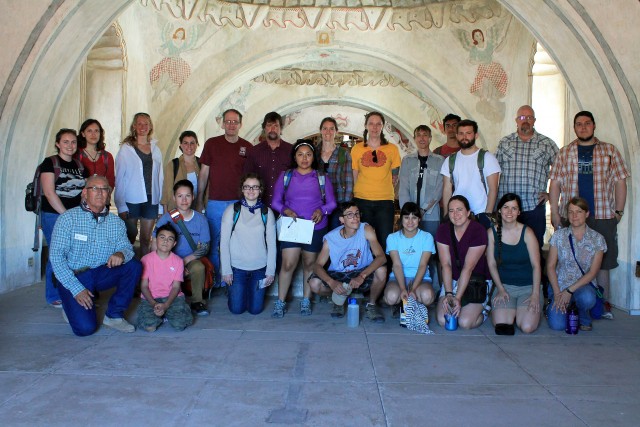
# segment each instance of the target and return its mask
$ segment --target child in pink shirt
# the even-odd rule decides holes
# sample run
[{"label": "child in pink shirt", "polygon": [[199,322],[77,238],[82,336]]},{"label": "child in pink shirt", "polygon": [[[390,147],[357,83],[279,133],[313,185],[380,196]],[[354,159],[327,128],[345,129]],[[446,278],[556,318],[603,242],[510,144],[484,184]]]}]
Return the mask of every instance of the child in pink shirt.
[{"label": "child in pink shirt", "polygon": [[163,316],[175,330],[181,331],[193,323],[193,317],[190,309],[180,288],[183,279],[184,265],[183,260],[171,251],[177,242],[177,234],[170,224],[165,224],[156,231],[157,250],[146,255],[142,259],[143,269],[141,285],[142,299],[138,308],[138,327],[150,332],[155,331],[163,322]]}]

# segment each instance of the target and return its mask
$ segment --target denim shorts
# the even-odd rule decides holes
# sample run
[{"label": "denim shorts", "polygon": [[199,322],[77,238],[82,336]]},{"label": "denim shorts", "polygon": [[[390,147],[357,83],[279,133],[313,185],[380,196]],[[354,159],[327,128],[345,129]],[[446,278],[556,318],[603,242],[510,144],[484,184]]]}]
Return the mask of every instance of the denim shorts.
[{"label": "denim shorts", "polygon": [[128,210],[128,217],[132,219],[157,219],[159,211],[158,208],[158,204],[152,204],[148,196],[149,201],[142,203],[126,203]]},{"label": "denim shorts", "polygon": [[311,244],[306,244],[293,242],[289,242],[283,241],[279,242],[281,249],[294,248],[300,248],[304,251],[314,253],[318,253],[321,251],[323,244],[323,238],[328,231],[328,227],[318,230],[314,230]]}]

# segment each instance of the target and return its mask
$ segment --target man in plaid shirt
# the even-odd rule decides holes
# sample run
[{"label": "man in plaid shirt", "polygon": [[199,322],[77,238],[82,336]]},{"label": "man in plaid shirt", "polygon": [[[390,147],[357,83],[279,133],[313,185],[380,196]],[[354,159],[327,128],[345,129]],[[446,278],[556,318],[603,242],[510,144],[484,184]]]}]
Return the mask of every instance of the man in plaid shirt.
[{"label": "man in plaid shirt", "polygon": [[523,209],[520,220],[532,229],[538,241],[539,247],[542,247],[544,235],[546,228],[546,202],[549,198],[547,190],[550,169],[559,150],[556,143],[546,136],[539,133],[533,128],[536,120],[534,110],[528,105],[523,105],[518,109],[515,121],[517,125],[517,131],[504,137],[500,141],[496,154],[497,159],[502,171],[498,191],[498,201],[505,193],[516,193],[522,198]]},{"label": "man in plaid shirt", "polygon": [[[581,111],[574,116],[574,129],[577,139],[561,149],[551,170],[550,199],[552,225],[557,229],[563,224],[567,225],[567,203],[572,197],[579,196],[588,201],[590,211],[587,220],[587,225],[604,236],[607,246],[607,250],[602,261],[601,269],[597,276],[597,283],[604,288],[606,297],[609,289],[609,270],[617,267],[617,224],[623,216],[627,193],[626,178],[631,175],[619,151],[611,144],[601,141],[593,135],[597,125],[590,111]],[[613,315],[608,310],[602,317],[612,319]],[[561,195],[561,204],[557,203]]]},{"label": "man in plaid shirt", "polygon": [[127,237],[124,221],[114,214],[109,213],[106,203],[110,198],[111,190],[105,177],[94,175],[88,179],[82,193],[82,204],[61,214],[54,227],[50,250],[50,258],[55,276],[54,285],[58,287],[65,315],[74,333],[79,336],[92,335],[97,329],[96,311],[93,298],[96,291],[102,291],[115,287],[116,289],[110,299],[103,322],[104,325],[123,332],[134,332],[136,328],[124,319],[124,313],[133,297],[135,285],[139,282],[142,270],[141,263],[133,258],[133,248]]}]

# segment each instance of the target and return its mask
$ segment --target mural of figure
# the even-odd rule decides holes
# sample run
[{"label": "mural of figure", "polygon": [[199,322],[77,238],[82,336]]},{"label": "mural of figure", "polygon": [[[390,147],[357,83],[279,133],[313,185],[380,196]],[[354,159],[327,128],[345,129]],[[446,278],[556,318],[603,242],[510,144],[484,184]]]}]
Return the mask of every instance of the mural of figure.
[{"label": "mural of figure", "polygon": [[164,27],[162,33],[162,43],[159,48],[159,52],[165,57],[151,69],[149,76],[151,85],[154,91],[153,101],[155,101],[164,94],[171,96],[187,80],[191,73],[191,67],[188,62],[181,57],[183,53],[199,48],[203,43],[197,46],[199,35],[199,26],[190,27],[188,33],[185,28],[181,27],[174,29],[172,23],[167,23]]},{"label": "mural of figure", "polygon": [[476,104],[476,110],[486,118],[494,122],[502,120],[505,114],[505,104],[499,100],[505,97],[508,87],[508,76],[502,65],[493,59],[494,53],[500,50],[506,31],[503,31],[503,21],[490,27],[486,38],[482,30],[477,28],[470,33],[465,30],[456,30],[457,35],[463,47],[469,51],[469,62],[477,66],[476,75],[470,89],[470,93],[480,98]]}]

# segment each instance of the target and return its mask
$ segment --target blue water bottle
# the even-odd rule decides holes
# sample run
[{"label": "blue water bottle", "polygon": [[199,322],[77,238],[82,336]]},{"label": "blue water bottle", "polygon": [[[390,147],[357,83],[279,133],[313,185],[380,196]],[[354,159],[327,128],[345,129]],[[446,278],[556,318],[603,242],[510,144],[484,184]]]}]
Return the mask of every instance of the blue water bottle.
[{"label": "blue water bottle", "polygon": [[347,326],[350,327],[355,328],[359,326],[359,306],[357,302],[356,298],[349,298],[348,302],[347,315]]},{"label": "blue water bottle", "polygon": [[458,323],[457,318],[453,313],[453,305],[449,305],[448,310],[448,311],[445,315],[445,329],[451,331],[455,331],[458,327]]}]

